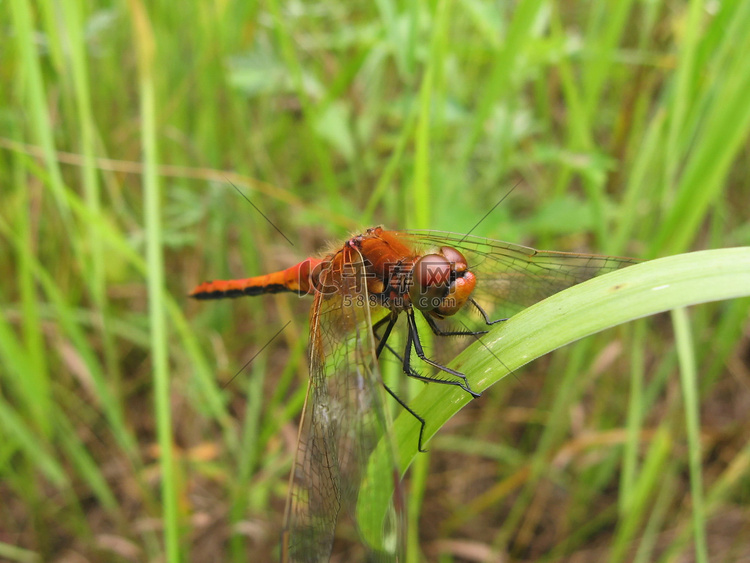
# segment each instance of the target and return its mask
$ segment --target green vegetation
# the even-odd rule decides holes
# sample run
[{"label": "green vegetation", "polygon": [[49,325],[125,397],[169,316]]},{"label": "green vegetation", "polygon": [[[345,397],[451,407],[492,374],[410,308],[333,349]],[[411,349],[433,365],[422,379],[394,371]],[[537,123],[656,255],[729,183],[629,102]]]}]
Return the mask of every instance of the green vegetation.
[{"label": "green vegetation", "polygon": [[[193,303],[184,296],[203,279],[246,276],[290,265],[326,244],[373,224],[467,232],[516,184],[512,194],[473,233],[543,248],[655,258],[695,250],[749,245],[750,24],[748,2],[484,2],[477,0],[421,2],[188,2],[177,5],[136,0],[86,3],[9,1],[0,15],[4,39],[0,52],[0,548],[3,561],[50,561],[64,556],[98,561],[261,561],[275,558],[306,375],[307,300],[282,296],[213,303]],[[518,368],[530,357],[579,338],[559,320],[523,312],[491,334],[519,334],[518,347],[490,346],[514,372],[461,410],[436,433],[408,475],[409,561],[481,560],[500,553],[511,560],[734,561],[749,556],[750,454],[748,307],[742,287],[750,267],[747,252],[737,251],[726,266],[693,256],[654,263],[651,274],[685,284],[675,293],[617,295],[628,311],[605,319],[605,309],[587,308],[572,325],[602,328],[641,315],[721,298],[725,300],[625,324]],[[431,384],[414,399],[432,434],[455,412],[454,392]],[[507,374],[486,350],[477,346],[456,361],[476,381],[496,382]],[[345,529],[337,550],[353,561],[361,554],[353,531]],[[402,418],[395,423],[400,443],[414,437],[413,421]],[[235,184],[293,243],[293,247],[231,187]],[[253,356],[288,321],[292,321],[263,353]],[[641,266],[614,274],[632,282]],[[562,307],[577,295],[576,291],[554,297]]]}]

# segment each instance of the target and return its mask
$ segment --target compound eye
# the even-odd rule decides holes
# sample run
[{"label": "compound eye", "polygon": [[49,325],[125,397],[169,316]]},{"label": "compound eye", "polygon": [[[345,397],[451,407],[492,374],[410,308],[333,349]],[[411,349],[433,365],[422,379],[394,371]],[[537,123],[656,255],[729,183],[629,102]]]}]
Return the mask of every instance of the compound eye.
[{"label": "compound eye", "polygon": [[466,271],[468,267],[466,259],[461,252],[456,249],[452,247],[444,246],[440,248],[440,252],[448,261],[454,265],[454,270],[458,273]]},{"label": "compound eye", "polygon": [[414,307],[422,311],[430,311],[439,307],[443,298],[447,293],[450,285],[451,265],[449,261],[445,256],[437,254],[428,254],[418,259],[415,263],[412,270],[412,280],[409,290],[409,296]]}]

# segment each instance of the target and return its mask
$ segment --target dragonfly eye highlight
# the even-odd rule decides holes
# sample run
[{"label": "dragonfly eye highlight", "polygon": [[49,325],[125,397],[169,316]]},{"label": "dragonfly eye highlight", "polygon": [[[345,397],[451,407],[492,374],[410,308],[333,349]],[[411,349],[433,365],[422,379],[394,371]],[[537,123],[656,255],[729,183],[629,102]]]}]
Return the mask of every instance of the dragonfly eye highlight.
[{"label": "dragonfly eye highlight", "polygon": [[443,298],[447,293],[451,280],[451,264],[445,256],[438,254],[428,254],[417,260],[412,269],[412,279],[409,288],[409,297],[414,307],[422,311],[430,311],[439,307]]}]

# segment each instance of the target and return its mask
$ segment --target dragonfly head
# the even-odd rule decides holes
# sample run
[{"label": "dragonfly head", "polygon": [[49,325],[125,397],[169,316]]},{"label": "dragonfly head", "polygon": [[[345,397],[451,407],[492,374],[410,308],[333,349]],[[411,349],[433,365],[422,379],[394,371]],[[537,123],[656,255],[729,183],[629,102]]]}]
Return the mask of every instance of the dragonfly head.
[{"label": "dragonfly head", "polygon": [[409,289],[409,296],[414,307],[423,312],[429,312],[438,317],[453,315],[464,306],[473,291],[476,281],[474,274],[468,270],[467,262],[463,254],[454,248],[445,246],[439,248],[439,253],[424,255],[415,262],[412,271],[412,280]]}]

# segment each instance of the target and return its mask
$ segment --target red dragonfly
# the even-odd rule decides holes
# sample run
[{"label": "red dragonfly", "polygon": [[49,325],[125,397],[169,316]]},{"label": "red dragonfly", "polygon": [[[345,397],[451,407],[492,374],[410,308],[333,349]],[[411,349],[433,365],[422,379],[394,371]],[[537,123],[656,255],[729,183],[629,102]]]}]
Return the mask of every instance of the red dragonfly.
[{"label": "red dragonfly", "polygon": [[[203,282],[190,295],[201,300],[285,292],[311,295],[314,300],[310,316],[309,353],[309,386],[300,424],[298,447],[290,481],[282,540],[282,560],[316,562],[328,560],[341,508],[351,509],[356,501],[366,462],[380,438],[388,433],[379,387],[383,388],[421,422],[418,446],[421,451],[425,421],[380,379],[377,360],[385,349],[399,359],[407,376],[429,382],[456,385],[475,397],[481,395],[472,389],[465,375],[438,362],[426,353],[419,335],[418,311],[437,340],[445,336],[479,337],[489,326],[534,303],[593,276],[633,264],[635,260],[594,255],[544,251],[495,240],[437,231],[390,231],[377,226],[347,240],[342,246],[321,257],[309,258],[285,270],[246,279]],[[384,524],[383,546],[368,546],[376,560],[399,562],[402,533],[398,512]],[[387,343],[397,321],[402,316],[406,318],[406,345],[402,355]],[[445,324],[467,312],[482,320],[483,330],[463,321],[460,329]],[[414,357],[431,371],[428,376],[413,367]],[[391,462],[397,482],[395,452]]]}]

